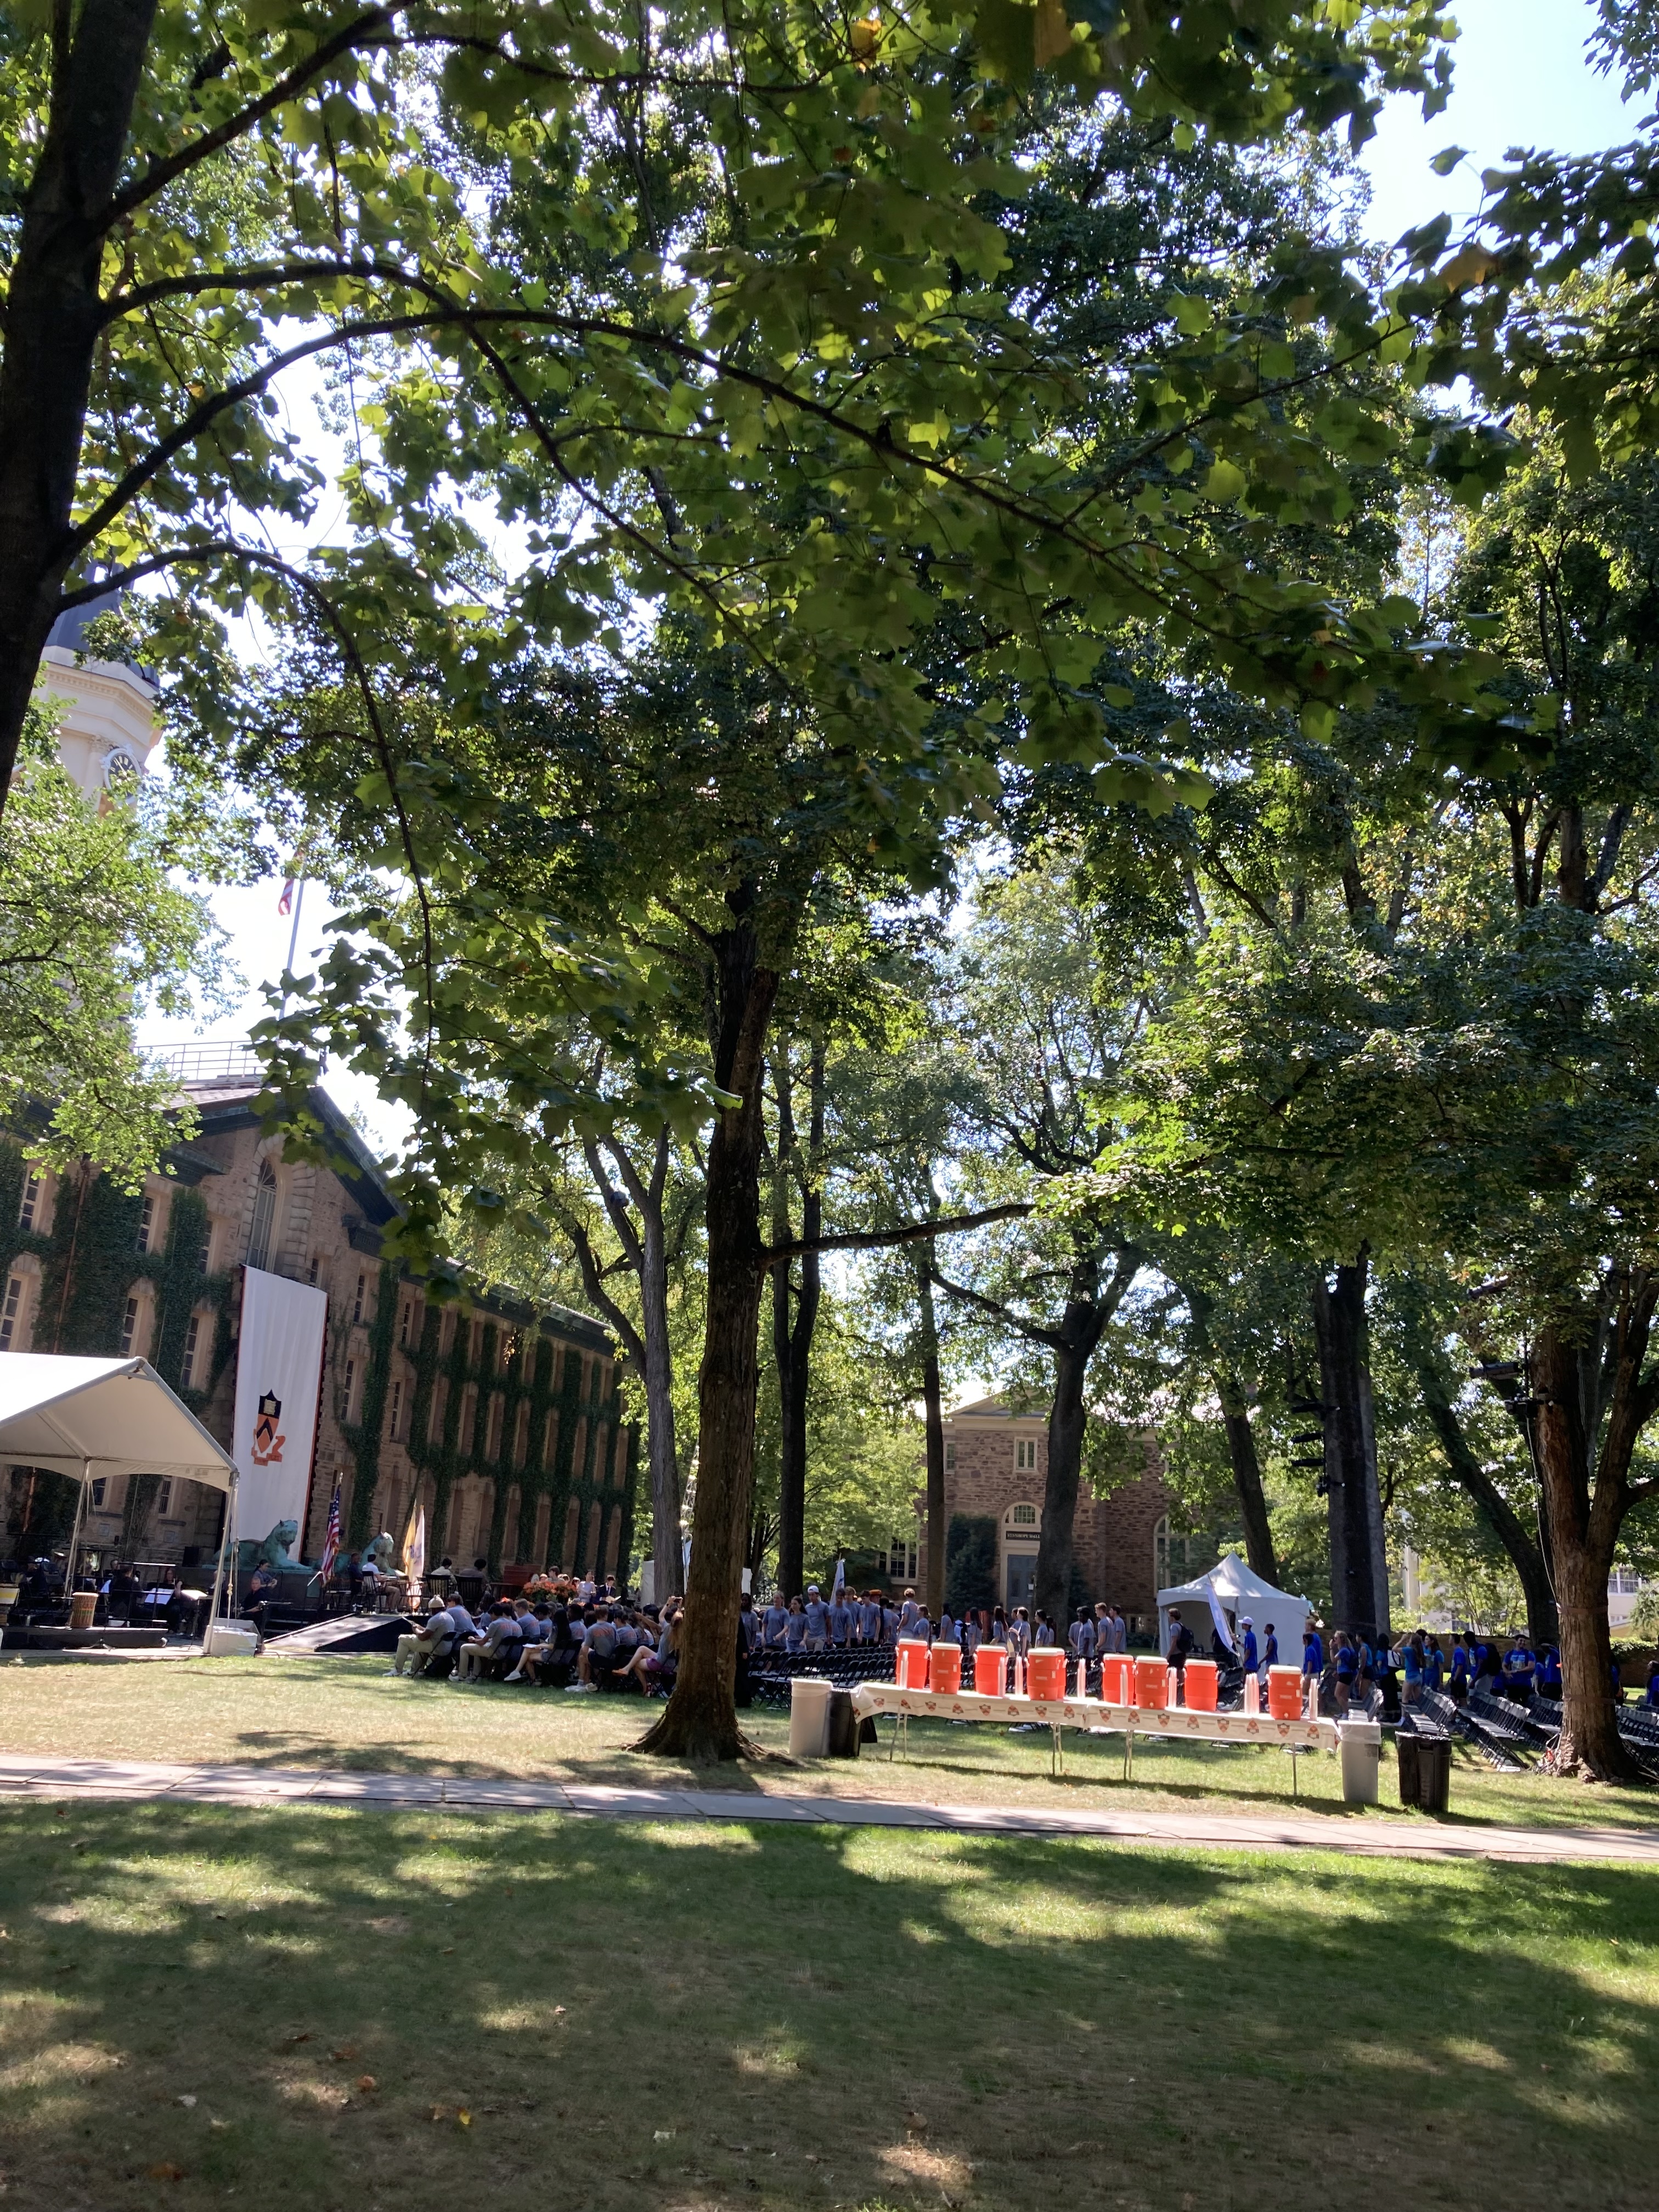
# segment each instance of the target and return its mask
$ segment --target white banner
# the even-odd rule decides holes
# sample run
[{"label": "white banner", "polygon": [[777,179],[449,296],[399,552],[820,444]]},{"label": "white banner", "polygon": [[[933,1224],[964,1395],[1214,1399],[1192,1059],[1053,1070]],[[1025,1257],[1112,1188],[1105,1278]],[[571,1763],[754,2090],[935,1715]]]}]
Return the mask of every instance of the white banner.
[{"label": "white banner", "polygon": [[236,1528],[239,1537],[260,1541],[283,1520],[300,1524],[293,1554],[301,1556],[315,1437],[327,1303],[324,1291],[249,1267],[244,1272],[232,1454],[240,1476]]}]

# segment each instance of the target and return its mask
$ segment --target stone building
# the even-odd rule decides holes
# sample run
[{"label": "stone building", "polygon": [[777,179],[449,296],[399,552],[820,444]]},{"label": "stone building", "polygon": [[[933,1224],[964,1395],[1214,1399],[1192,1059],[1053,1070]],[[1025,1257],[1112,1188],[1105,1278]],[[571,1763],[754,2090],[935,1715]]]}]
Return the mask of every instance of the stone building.
[{"label": "stone building", "polygon": [[[1047,1419],[1042,1413],[1017,1413],[998,1398],[986,1398],[957,1407],[945,1420],[946,1527],[957,1517],[995,1525],[995,1591],[1005,1606],[1028,1602],[1036,1565],[1048,1454]],[[1083,1485],[1073,1525],[1076,1574],[1090,1600],[1116,1603],[1127,1616],[1154,1613],[1158,1577],[1166,1553],[1170,1497],[1150,1451],[1146,1474],[1097,1500]],[[919,1573],[926,1574],[925,1529],[918,1537],[915,1556]]]},{"label": "stone building", "polygon": [[[195,1079],[181,1083],[201,1117],[195,1137],[173,1147],[140,1195],[126,1196],[94,1170],[60,1178],[29,1164],[26,1133],[0,1140],[0,1350],[144,1355],[222,1443],[231,1438],[242,1269],[246,1263],[322,1287],[329,1299],[315,1459],[302,1543],[307,1558],[319,1555],[335,1480],[339,1480],[345,1540],[356,1547],[385,1528],[400,1539],[416,1486],[427,1511],[428,1554],[626,1572],[636,1494],[636,1433],[623,1413],[613,1346],[598,1322],[563,1308],[544,1313],[497,1295],[465,1306],[440,1300],[380,1253],[398,1207],[357,1133],[321,1089],[308,1098],[335,1164],[285,1160],[282,1140],[261,1133],[252,1063],[234,1051],[197,1057]],[[82,1540],[102,1556],[183,1562],[217,1543],[221,1499],[195,1485],[143,1477],[94,1484]],[[63,1540],[73,1497],[61,1479],[15,1469],[0,1474],[0,1556]]]}]

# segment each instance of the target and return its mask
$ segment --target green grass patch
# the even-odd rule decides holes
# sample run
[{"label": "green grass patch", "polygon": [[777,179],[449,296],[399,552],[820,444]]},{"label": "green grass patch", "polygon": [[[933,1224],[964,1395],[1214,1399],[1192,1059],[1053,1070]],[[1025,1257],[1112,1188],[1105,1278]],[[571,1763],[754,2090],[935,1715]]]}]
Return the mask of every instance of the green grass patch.
[{"label": "green grass patch", "polygon": [[[0,1750],[119,1759],[574,1781],[591,1784],[870,1796],[945,1803],[1282,1814],[1292,1808],[1292,1761],[1280,1750],[1140,1742],[1126,1781],[1121,1739],[1066,1732],[1064,1773],[1051,1776],[1048,1735],[976,1726],[913,1723],[908,1759],[888,1759],[892,1723],[883,1721],[884,1743],[857,1761],[696,1769],[632,1754],[653,1711],[636,1697],[581,1697],[501,1686],[464,1688],[387,1678],[385,1660],[272,1657],[189,1662],[0,1666]],[[1470,1753],[1459,1753],[1453,1778],[1453,1818],[1477,1825],[1659,1826],[1659,1791],[1559,1783],[1534,1774],[1497,1777]],[[1358,1815],[1342,1807],[1337,1760],[1322,1753],[1294,1762],[1302,1810],[1345,1823],[1364,1817],[1417,1820],[1396,1805],[1392,1756],[1384,1762],[1381,1814]],[[753,1734],[775,1750],[787,1745],[787,1716],[758,1711],[750,1717]]]},{"label": "green grass patch", "polygon": [[871,1830],[637,1825],[520,1816],[12,1802],[0,1814],[0,2162],[9,2212],[121,2212],[230,2204],[235,2212],[388,2212],[404,2204],[553,2200],[592,2212],[650,2207],[1142,2208],[1276,2212],[1287,2204],[1646,2212],[1659,2154],[1659,1881],[1644,1870],[1295,1859]]}]

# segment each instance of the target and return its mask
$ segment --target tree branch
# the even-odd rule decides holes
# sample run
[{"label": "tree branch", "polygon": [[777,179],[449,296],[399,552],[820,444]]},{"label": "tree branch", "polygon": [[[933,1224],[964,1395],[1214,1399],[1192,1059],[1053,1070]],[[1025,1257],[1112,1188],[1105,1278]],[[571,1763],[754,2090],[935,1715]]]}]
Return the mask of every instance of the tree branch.
[{"label": "tree branch", "polygon": [[884,1249],[928,1240],[933,1237],[976,1228],[1000,1221],[1028,1217],[1035,1209],[1030,1203],[1010,1204],[970,1214],[943,1217],[908,1225],[898,1230],[850,1233],[775,1244],[763,1249],[762,1265],[765,1268],[814,1253]]}]

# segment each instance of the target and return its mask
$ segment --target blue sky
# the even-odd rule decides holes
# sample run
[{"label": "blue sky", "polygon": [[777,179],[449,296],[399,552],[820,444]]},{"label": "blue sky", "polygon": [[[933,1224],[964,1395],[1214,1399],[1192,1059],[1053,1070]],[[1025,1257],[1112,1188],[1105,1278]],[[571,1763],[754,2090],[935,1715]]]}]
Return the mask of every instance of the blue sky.
[{"label": "blue sky", "polygon": [[[1595,16],[1587,0],[1468,0],[1455,12],[1460,27],[1454,93],[1448,110],[1425,125],[1413,103],[1392,101],[1363,158],[1373,192],[1367,228],[1385,244],[1446,208],[1456,215],[1472,212],[1478,201],[1480,170],[1499,164],[1512,146],[1550,147],[1565,152],[1589,151],[1630,137],[1644,108],[1621,104],[1617,84],[1587,66],[1583,45]],[[216,892],[213,903],[250,990],[243,1005],[206,1033],[217,1039],[235,1039],[265,1011],[258,986],[279,975],[288,957],[290,923],[277,915],[278,886],[268,882],[248,890]],[[382,1107],[369,1089],[344,1075],[330,1075],[329,1088],[343,1106],[361,1108],[374,1141],[390,1148],[401,1133],[400,1118]],[[330,913],[315,886],[305,899],[297,963],[304,970]],[[146,1043],[183,1042],[199,1034],[187,1024],[150,1021],[141,1030]],[[1435,176],[1429,166],[1435,155],[1451,143],[1468,149],[1471,158],[1446,179]]]}]

